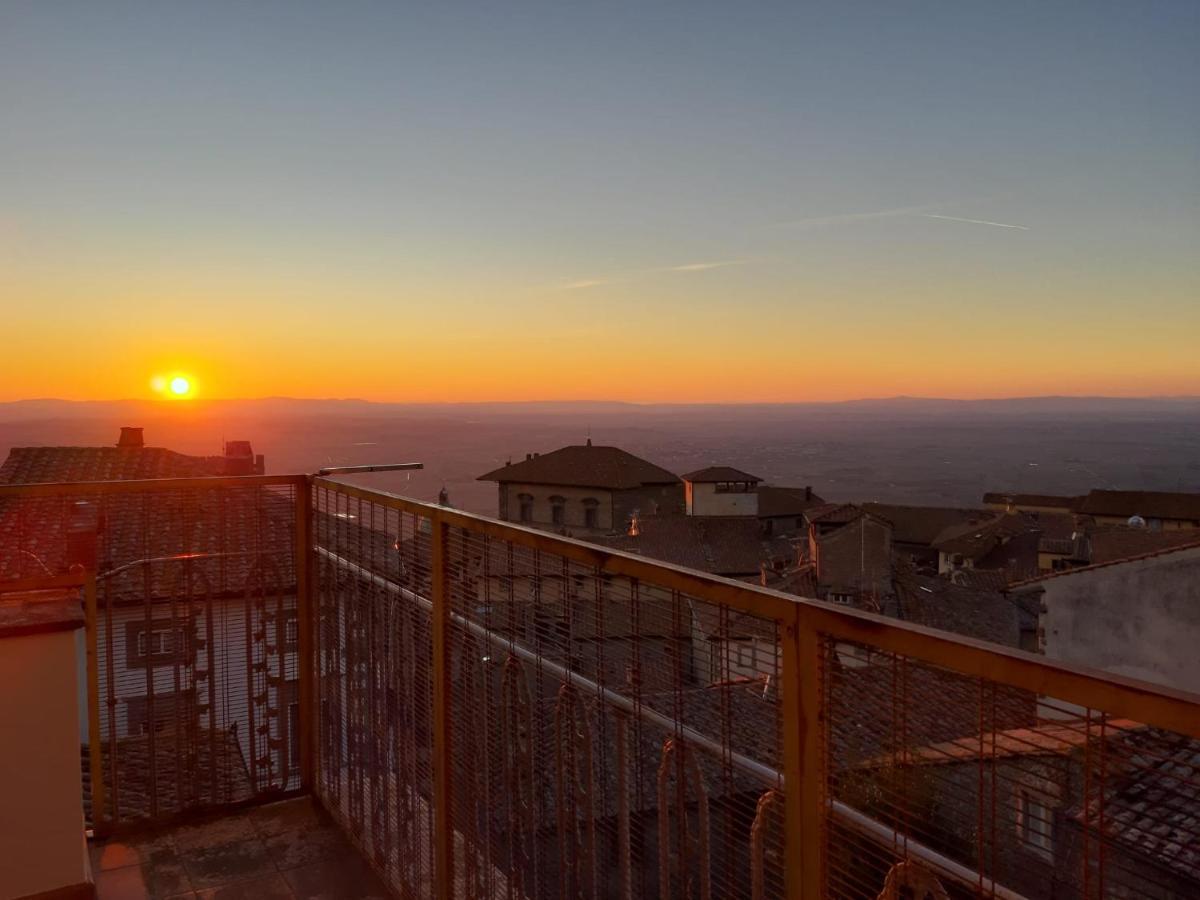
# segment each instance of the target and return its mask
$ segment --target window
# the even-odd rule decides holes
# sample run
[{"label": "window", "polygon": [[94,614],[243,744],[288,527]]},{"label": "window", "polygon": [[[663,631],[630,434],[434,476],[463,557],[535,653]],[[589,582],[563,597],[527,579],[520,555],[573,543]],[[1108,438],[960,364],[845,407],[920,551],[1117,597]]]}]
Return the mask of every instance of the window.
[{"label": "window", "polygon": [[519,505],[519,522],[528,523],[533,521],[533,496],[525,493],[518,495]]},{"label": "window", "polygon": [[126,661],[127,667],[144,667],[148,665],[164,665],[182,661],[190,651],[189,632],[191,627],[181,620],[155,619],[148,626],[145,621],[128,622],[125,627]]},{"label": "window", "polygon": [[729,492],[731,488],[730,483],[726,482],[717,482],[715,488],[715,493],[725,493]]},{"label": "window", "polygon": [[565,498],[558,496],[553,496],[550,498],[551,508],[551,520],[554,525],[561,526],[565,524]]},{"label": "window", "polygon": [[583,501],[584,507],[584,524],[586,528],[595,529],[599,528],[598,519],[598,501],[592,498],[587,498]]},{"label": "window", "polygon": [[288,648],[295,648],[298,644],[298,620],[295,612],[290,612],[285,622],[285,643]]},{"label": "window", "polygon": [[173,629],[157,629],[151,632],[141,631],[137,633],[137,656],[142,657],[149,655],[160,655],[173,653],[176,645],[176,636]]},{"label": "window", "polygon": [[851,605],[854,596],[850,593],[830,593],[827,599],[834,603],[845,605]]},{"label": "window", "polygon": [[1027,846],[1047,854],[1051,853],[1053,846],[1052,837],[1053,811],[1041,795],[1022,790],[1017,795],[1018,806],[1017,829],[1019,838]]}]

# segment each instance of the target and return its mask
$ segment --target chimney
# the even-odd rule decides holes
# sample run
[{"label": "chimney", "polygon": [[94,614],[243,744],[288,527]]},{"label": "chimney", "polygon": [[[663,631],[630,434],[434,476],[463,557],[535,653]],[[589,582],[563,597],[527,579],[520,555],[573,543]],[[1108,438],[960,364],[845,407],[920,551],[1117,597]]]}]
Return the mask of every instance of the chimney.
[{"label": "chimney", "polygon": [[592,444],[592,440],[589,435],[586,441],[586,446],[591,448]]},{"label": "chimney", "polygon": [[527,452],[526,457],[526,461],[529,461],[533,459],[533,454],[529,452]]},{"label": "chimney", "polygon": [[[97,553],[99,526],[99,511],[95,505],[85,500],[80,500],[75,502],[70,511],[67,529],[66,553],[68,569],[79,565],[86,571],[96,572],[97,566]],[[133,429],[140,433],[140,429]]]},{"label": "chimney", "polygon": [[143,427],[122,427],[120,431],[120,436],[117,445],[118,448],[141,448],[144,446]]},{"label": "chimney", "polygon": [[223,474],[231,476],[246,476],[256,474],[258,460],[253,453],[251,443],[244,440],[227,441],[225,446]]}]

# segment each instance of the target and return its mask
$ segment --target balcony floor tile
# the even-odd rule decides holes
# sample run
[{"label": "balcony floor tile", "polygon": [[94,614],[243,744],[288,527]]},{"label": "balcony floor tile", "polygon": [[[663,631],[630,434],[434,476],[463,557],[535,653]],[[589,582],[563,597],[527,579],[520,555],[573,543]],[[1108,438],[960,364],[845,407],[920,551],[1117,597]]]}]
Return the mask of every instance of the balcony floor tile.
[{"label": "balcony floor tile", "polygon": [[97,900],[235,900],[239,898],[353,900],[390,896],[342,832],[306,797],[197,821],[149,835],[124,837],[92,845]]}]

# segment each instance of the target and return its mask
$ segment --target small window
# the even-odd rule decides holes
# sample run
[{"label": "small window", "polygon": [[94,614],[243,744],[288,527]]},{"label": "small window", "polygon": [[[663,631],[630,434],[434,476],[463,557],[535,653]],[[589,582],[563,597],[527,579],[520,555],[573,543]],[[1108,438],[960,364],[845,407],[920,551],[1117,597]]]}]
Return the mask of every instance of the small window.
[{"label": "small window", "polygon": [[152,665],[165,665],[181,661],[181,656],[189,652],[187,636],[188,632],[183,624],[167,619],[153,621],[148,628],[144,621],[129,622],[126,626],[126,662],[128,667],[145,667],[148,663]]},{"label": "small window", "polygon": [[557,526],[561,526],[565,524],[565,498],[558,496],[554,496],[550,498],[551,506],[551,519],[553,524]]},{"label": "small window", "polygon": [[288,648],[295,648],[298,644],[298,620],[293,613],[285,622],[285,642]]},{"label": "small window", "polygon": [[726,493],[730,491],[730,484],[727,482],[716,482],[715,492],[720,493]]},{"label": "small window", "polygon": [[525,523],[533,522],[533,497],[528,494],[520,494],[518,498],[519,500],[519,521]]},{"label": "small window", "polygon": [[599,528],[598,519],[598,501],[593,498],[587,498],[583,500],[584,510],[584,524],[586,528],[595,529]]},{"label": "small window", "polygon": [[831,602],[843,605],[851,605],[854,596],[850,593],[829,593],[828,598]]},{"label": "small window", "polygon": [[1053,830],[1053,810],[1041,796],[1027,791],[1021,791],[1018,795],[1018,819],[1017,824],[1018,836],[1025,845],[1049,855],[1053,848],[1052,834]]}]

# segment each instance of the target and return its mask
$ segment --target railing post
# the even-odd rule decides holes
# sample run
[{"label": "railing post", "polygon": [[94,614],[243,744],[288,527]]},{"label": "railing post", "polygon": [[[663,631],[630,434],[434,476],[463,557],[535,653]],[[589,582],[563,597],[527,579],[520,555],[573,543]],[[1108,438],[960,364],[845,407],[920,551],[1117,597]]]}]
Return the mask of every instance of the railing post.
[{"label": "railing post", "polygon": [[94,573],[88,573],[83,586],[85,618],[86,678],[89,760],[89,773],[91,788],[91,808],[93,829],[101,835],[107,822],[105,788],[103,770],[99,691],[98,630],[97,587]]},{"label": "railing post", "polygon": [[436,513],[431,517],[432,533],[431,562],[432,589],[433,733],[435,897],[441,900],[450,900],[454,894],[453,819],[451,807],[451,746],[450,617],[450,602],[448,584],[447,526]]},{"label": "railing post", "polygon": [[295,560],[297,603],[297,659],[300,719],[300,743],[301,787],[310,792],[315,792],[319,742],[317,732],[319,726],[316,705],[317,648],[315,638],[316,620],[314,599],[316,594],[315,557],[313,550],[312,482],[305,478],[295,485]]},{"label": "railing post", "polygon": [[815,900],[824,894],[824,867],[823,824],[825,778],[821,720],[823,665],[819,634],[805,615],[805,608],[796,603],[784,628],[782,648],[781,699],[783,723],[783,754],[785,787],[785,895],[792,900]]}]

